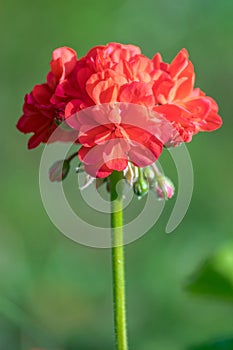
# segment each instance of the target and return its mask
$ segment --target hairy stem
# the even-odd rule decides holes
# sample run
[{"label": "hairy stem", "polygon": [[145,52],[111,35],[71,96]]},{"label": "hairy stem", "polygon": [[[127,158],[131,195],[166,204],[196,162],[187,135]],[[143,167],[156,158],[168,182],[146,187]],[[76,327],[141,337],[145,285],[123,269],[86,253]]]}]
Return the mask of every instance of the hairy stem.
[{"label": "hairy stem", "polygon": [[114,314],[115,335],[116,345],[116,350],[128,350],[127,339],[126,307],[125,298],[125,277],[124,256],[123,233],[123,186],[123,182],[121,181],[123,178],[123,173],[115,171],[111,174],[110,179],[111,207],[112,211],[111,216],[112,240],[112,263],[113,285]]}]

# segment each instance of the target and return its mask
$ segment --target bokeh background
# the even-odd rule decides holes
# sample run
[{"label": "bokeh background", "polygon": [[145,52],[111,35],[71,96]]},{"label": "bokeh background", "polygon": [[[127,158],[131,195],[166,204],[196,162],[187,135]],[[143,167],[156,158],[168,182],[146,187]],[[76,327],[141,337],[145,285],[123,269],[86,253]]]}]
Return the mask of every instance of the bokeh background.
[{"label": "bokeh background", "polygon": [[[81,57],[93,46],[113,41],[139,45],[144,53],[151,57],[158,51],[162,52],[165,60],[170,61],[182,47],[186,47],[196,68],[197,85],[218,101],[224,122],[222,129],[210,134],[197,135],[188,147],[193,163],[195,178],[193,198],[187,214],[182,223],[171,235],[165,235],[164,229],[175,201],[168,203],[158,223],[142,238],[126,247],[128,307],[130,350],[233,349],[232,340],[222,341],[233,336],[233,269],[232,228],[233,169],[232,160],[233,99],[232,92],[233,70],[233,2],[229,0],[146,0],[96,1],[88,0],[52,1],[4,1],[0,2],[0,37],[1,49],[0,62],[1,147],[0,247],[0,349],[28,350],[34,348],[73,350],[114,350],[113,335],[110,251],[106,249],[94,249],[76,244],[58,232],[49,219],[41,202],[38,180],[38,170],[42,147],[29,152],[26,147],[26,138],[16,130],[15,125],[21,111],[24,95],[36,84],[44,81],[53,49],[64,45],[73,47]],[[169,177],[175,176],[174,166],[164,156],[163,167]],[[82,203],[77,194],[77,207],[81,207]],[[215,340],[220,340],[212,345],[204,345]]]}]

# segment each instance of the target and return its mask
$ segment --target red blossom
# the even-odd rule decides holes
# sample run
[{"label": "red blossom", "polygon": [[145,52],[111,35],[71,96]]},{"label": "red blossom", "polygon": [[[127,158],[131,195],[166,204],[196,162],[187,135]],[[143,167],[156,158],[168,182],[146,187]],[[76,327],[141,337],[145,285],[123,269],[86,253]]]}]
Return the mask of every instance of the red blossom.
[{"label": "red blossom", "polygon": [[153,89],[156,102],[154,109],[156,112],[160,113],[170,121],[176,128],[179,131],[182,141],[187,142],[191,140],[193,135],[201,131],[212,131],[220,127],[223,122],[218,114],[218,107],[215,101],[211,98],[207,96],[199,89],[194,89],[195,76],[193,66],[189,59],[187,50],[182,49],[174,59],[170,65],[164,63],[162,60],[160,55],[156,55],[153,60],[154,60],[156,68],[161,70],[160,77],[154,82]]},{"label": "red blossom", "polygon": [[[93,47],[82,59],[77,59],[75,51],[65,47],[54,50],[50,64],[51,70],[48,74],[46,83],[35,87],[31,93],[25,97],[24,112],[17,125],[18,129],[25,133],[34,133],[29,142],[29,148],[34,148],[42,142],[47,143],[57,140],[67,141],[73,137],[72,131],[60,130],[55,139],[49,139],[58,124],[65,119],[67,124],[76,131],[80,132],[78,140],[82,146],[79,152],[80,159],[84,162],[87,172],[92,175],[102,177],[106,176],[114,170],[122,170],[126,168],[129,161],[142,168],[158,158],[164,145],[175,145],[181,142],[189,142],[193,135],[201,131],[211,131],[220,128],[222,121],[218,113],[218,107],[215,101],[206,95],[198,88],[194,88],[195,78],[193,65],[189,59],[187,50],[182,49],[170,64],[163,62],[161,55],[157,53],[152,60],[143,55],[138,47],[131,45],[126,45],[115,43],[111,43],[104,46]],[[105,111],[102,117],[96,114],[95,106],[109,105],[110,110],[114,103],[139,106],[155,113],[155,118],[148,118],[144,112],[132,122],[132,117],[127,111],[127,116],[120,113],[120,121],[112,120],[110,114]],[[90,110],[91,107],[91,116],[78,115],[81,111]],[[158,114],[161,120],[158,126]],[[134,107],[133,114],[138,113]],[[162,119],[168,122],[161,123]],[[148,154],[153,154],[152,159]]]},{"label": "red blossom", "polygon": [[80,160],[84,163],[86,171],[93,177],[104,177],[109,175],[113,170],[122,171],[128,166],[128,161],[139,167],[144,167],[153,163],[158,159],[162,151],[163,145],[169,140],[171,132],[171,125],[163,118],[156,113],[147,109],[146,107],[135,104],[123,103],[117,103],[111,104],[107,103],[88,108],[73,114],[67,121],[74,129],[79,130],[79,136],[78,141],[82,146],[78,153]]},{"label": "red blossom", "polygon": [[47,83],[35,86],[30,94],[26,94],[23,109],[23,114],[17,124],[17,128],[24,133],[35,133],[29,140],[28,145],[29,150],[36,147],[42,142],[45,143],[57,141],[68,141],[73,138],[74,132],[71,130],[64,130],[63,128],[59,128],[56,133],[56,137],[50,138],[54,131],[58,128],[58,124],[64,120],[64,112],[66,104],[65,99],[57,99],[56,102],[52,101],[57,87],[62,82],[70,75],[76,64],[76,53],[71,49],[64,47],[54,51],[52,56],[51,69],[47,76]]}]

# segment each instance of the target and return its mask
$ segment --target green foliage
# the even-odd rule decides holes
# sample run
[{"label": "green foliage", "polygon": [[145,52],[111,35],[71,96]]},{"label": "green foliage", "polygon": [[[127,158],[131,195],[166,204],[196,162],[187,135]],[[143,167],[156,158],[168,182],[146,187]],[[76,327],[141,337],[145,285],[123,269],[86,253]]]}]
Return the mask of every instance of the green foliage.
[{"label": "green foliage", "polygon": [[217,298],[219,299],[233,302],[233,245],[229,244],[218,252],[212,257],[205,261],[195,274],[194,274],[190,280],[187,284],[186,289],[190,292],[198,295]]},{"label": "green foliage", "polygon": [[227,339],[219,340],[214,342],[210,342],[202,345],[189,348],[189,350],[232,350],[233,348],[233,338],[229,339]]},{"label": "green foliage", "polygon": [[[195,273],[192,277],[189,282],[186,286],[186,290],[195,295],[198,295],[203,297],[214,298],[223,301],[233,302],[233,244],[231,243],[224,247],[215,254],[210,258],[205,261],[202,265]],[[233,338],[204,343],[199,346],[195,346],[190,348],[189,350],[233,350]]]}]

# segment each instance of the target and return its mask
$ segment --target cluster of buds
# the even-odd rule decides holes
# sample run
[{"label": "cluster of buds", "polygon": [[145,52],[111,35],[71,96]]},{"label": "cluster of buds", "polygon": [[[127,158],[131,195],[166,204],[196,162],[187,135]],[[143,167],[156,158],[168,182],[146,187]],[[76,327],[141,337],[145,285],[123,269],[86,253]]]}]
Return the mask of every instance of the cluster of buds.
[{"label": "cluster of buds", "polygon": [[133,189],[135,194],[139,199],[146,195],[150,189],[154,190],[157,196],[157,200],[167,200],[172,198],[174,194],[175,189],[173,184],[171,180],[163,174],[160,171],[155,164],[153,164],[144,168],[138,168],[133,165],[130,162],[128,166],[124,173],[126,181]]},{"label": "cluster of buds", "polygon": [[[172,198],[174,194],[175,189],[173,184],[170,179],[163,174],[158,168],[155,164],[142,168],[137,167],[129,162],[127,167],[124,171],[124,177],[126,182],[133,190],[135,194],[139,199],[146,195],[149,190],[153,190],[156,194],[158,200],[167,200]],[[52,182],[59,182],[65,179],[70,169],[70,163],[74,156],[74,154],[68,158],[64,160],[60,160],[54,163],[50,169],[49,173],[49,177]],[[87,187],[93,183],[97,189],[105,184],[108,191],[109,189],[109,178],[95,178],[86,173],[84,184],[79,188],[83,190]],[[85,172],[84,164],[80,164],[76,169],[76,173],[81,173]]]}]

